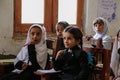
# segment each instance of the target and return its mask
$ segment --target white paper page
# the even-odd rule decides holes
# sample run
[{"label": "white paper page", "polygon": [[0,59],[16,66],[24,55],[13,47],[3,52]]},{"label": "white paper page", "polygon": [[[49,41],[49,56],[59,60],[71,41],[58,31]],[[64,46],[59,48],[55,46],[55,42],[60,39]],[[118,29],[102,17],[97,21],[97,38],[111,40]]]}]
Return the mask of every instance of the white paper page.
[{"label": "white paper page", "polygon": [[56,71],[53,67],[52,69],[46,70],[37,70],[37,72],[46,73],[57,73],[62,71]]}]

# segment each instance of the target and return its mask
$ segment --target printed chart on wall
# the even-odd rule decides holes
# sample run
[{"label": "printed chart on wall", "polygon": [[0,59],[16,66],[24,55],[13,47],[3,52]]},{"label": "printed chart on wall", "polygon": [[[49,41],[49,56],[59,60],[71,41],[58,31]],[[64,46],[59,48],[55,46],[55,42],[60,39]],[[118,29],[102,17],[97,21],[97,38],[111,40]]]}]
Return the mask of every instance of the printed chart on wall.
[{"label": "printed chart on wall", "polygon": [[113,22],[111,21],[115,20],[117,15],[116,14],[117,5],[117,1],[115,0],[98,0],[98,17],[102,17],[106,19],[107,19],[108,22]]}]

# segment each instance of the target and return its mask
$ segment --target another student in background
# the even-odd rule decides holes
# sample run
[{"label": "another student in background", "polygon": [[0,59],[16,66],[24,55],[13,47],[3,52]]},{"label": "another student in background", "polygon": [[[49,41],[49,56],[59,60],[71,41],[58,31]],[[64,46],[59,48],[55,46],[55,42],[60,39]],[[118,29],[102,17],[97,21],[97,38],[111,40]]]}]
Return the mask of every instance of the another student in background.
[{"label": "another student in background", "polygon": [[56,46],[55,47],[57,48],[55,53],[56,55],[57,51],[65,49],[65,47],[63,41],[63,31],[68,25],[69,27],[69,23],[65,21],[61,21],[57,23],[56,26],[56,31],[57,37]]},{"label": "another student in background", "polygon": [[[117,34],[117,38],[116,36],[115,39],[112,51],[111,59],[110,68],[111,68],[110,75],[110,80],[113,80],[113,78],[118,76],[119,74],[119,78],[120,76],[120,28]],[[119,79],[115,79],[117,80],[120,80],[120,78]]]},{"label": "another student in background", "polygon": [[[93,22],[93,30],[95,31],[95,35],[94,36],[90,35],[88,35],[87,34],[86,39],[91,41],[93,46],[96,47],[97,45],[98,43],[99,45],[99,42],[95,43],[94,41],[98,41],[96,40],[101,41],[102,41],[102,43],[100,47],[102,47],[106,49],[111,49],[112,47],[112,42],[111,37],[106,33],[108,33],[108,29],[107,22],[104,18],[100,17],[96,18]],[[101,42],[100,41],[100,43],[101,43]]]},{"label": "another student in background", "polygon": [[68,26],[68,27],[64,29],[63,34],[63,39],[66,50],[65,48],[64,51],[62,54],[57,53],[57,55],[55,59],[53,59],[53,62],[55,70],[60,70],[62,71],[61,76],[62,80],[88,80],[89,70],[88,60],[87,57],[88,57],[86,52],[84,50],[83,52],[82,46],[83,42],[82,44],[82,39],[83,35],[79,28],[77,27],[72,26]]},{"label": "another student in background", "polygon": [[15,70],[13,70],[10,74],[3,76],[0,80],[40,80],[40,76],[35,75],[34,72],[35,71],[38,69],[45,69],[47,64],[48,57],[46,43],[46,33],[45,28],[37,24],[32,24],[34,25],[30,26],[27,36],[26,42],[24,46],[23,46],[21,50],[15,59],[14,64]]}]

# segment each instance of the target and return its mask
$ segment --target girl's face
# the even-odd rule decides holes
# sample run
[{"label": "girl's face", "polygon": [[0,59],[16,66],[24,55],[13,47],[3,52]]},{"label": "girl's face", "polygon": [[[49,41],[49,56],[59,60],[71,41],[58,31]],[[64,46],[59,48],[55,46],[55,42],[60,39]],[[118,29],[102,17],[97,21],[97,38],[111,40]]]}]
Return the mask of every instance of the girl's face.
[{"label": "girl's face", "polygon": [[58,24],[57,27],[57,31],[56,29],[57,35],[57,36],[61,38],[63,35],[62,35],[64,28],[62,25]]},{"label": "girl's face", "polygon": [[30,31],[30,44],[36,44],[40,42],[41,41],[42,33],[41,29],[36,27],[34,29],[33,27]]},{"label": "girl's face", "polygon": [[97,22],[94,26],[96,31],[102,33],[103,31],[104,24],[97,24]]},{"label": "girl's face", "polygon": [[70,49],[71,48],[79,44],[79,42],[80,41],[76,40],[75,39],[71,33],[67,32],[63,32],[63,38],[65,47]]}]

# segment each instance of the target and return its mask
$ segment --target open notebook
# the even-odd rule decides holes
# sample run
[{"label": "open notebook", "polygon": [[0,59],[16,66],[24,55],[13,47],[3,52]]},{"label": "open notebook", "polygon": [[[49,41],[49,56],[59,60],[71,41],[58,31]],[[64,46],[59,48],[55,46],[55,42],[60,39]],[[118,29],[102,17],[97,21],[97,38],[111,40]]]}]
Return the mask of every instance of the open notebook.
[{"label": "open notebook", "polygon": [[46,70],[38,70],[35,72],[45,73],[43,74],[52,73],[58,73],[62,71],[56,71],[53,67],[52,69]]}]

